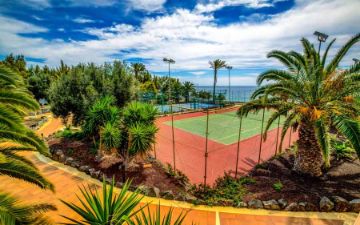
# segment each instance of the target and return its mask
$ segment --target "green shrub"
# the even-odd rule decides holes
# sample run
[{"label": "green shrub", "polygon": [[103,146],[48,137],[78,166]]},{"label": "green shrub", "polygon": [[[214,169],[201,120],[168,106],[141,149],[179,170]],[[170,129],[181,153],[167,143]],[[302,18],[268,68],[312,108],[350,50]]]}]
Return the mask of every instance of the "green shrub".
[{"label": "green shrub", "polygon": [[340,159],[353,159],[355,151],[349,141],[343,141],[334,135],[334,136],[331,137],[330,141],[332,150],[332,154],[339,160]]},{"label": "green shrub", "polygon": [[273,184],[273,189],[278,192],[282,192],[281,191],[283,187],[283,183],[282,185],[281,181],[279,181]]},{"label": "green shrub", "polygon": [[255,179],[248,177],[243,177],[239,179],[236,179],[228,174],[226,174],[222,177],[217,179],[213,187],[206,187],[202,184],[195,187],[194,191],[194,195],[199,198],[205,201],[206,204],[211,205],[235,205],[242,200],[243,197],[247,192],[245,185],[255,183]]}]

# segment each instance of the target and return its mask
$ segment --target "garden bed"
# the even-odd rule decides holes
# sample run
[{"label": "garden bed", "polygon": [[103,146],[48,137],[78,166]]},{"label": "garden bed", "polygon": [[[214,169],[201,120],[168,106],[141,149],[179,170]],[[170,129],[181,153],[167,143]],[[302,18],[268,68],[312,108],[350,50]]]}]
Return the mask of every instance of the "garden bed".
[{"label": "garden bed", "polygon": [[[48,144],[52,154],[52,158],[63,163],[76,168],[91,175],[93,177],[101,180],[103,176],[109,180],[114,176],[117,187],[122,185],[122,175],[118,163],[106,169],[100,168],[99,164],[96,160],[96,150],[94,148],[91,140],[76,140],[72,138],[57,137],[53,136],[48,139]],[[186,179],[183,183],[183,178],[179,177],[171,171],[168,167],[164,166],[154,159],[146,159],[139,163],[142,164],[146,164],[145,168],[135,165],[126,172],[126,178],[132,181],[132,188],[138,187],[144,194],[151,196],[163,197],[169,199],[187,200],[192,198],[185,191],[187,184]]]}]

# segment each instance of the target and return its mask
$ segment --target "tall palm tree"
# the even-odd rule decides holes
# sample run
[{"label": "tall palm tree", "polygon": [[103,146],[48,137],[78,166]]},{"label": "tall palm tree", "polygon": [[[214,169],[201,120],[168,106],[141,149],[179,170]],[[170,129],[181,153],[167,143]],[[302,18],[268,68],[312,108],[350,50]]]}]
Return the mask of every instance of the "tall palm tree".
[{"label": "tall palm tree", "polygon": [[254,93],[251,101],[243,106],[238,112],[241,117],[251,111],[256,111],[264,108],[275,109],[266,126],[266,132],[280,116],[286,116],[281,136],[281,144],[288,128],[299,129],[298,151],[295,158],[294,169],[299,172],[313,176],[320,176],[322,172],[321,168],[324,164],[327,169],[330,165],[330,156],[331,150],[329,142],[329,128],[334,128],[351,142],[358,155],[360,155],[360,131],[359,116],[360,108],[357,97],[360,93],[360,63],[356,63],[347,69],[338,69],[339,64],[352,46],[360,40],[360,34],[357,34],[343,45],[331,60],[327,62],[327,55],[335,40],[334,38],[330,43],[321,57],[312,44],[305,37],[301,41],[304,50],[302,54],[294,51],[286,52],[276,50],[269,53],[267,57],[277,59],[285,66],[286,70],[269,70],[258,76],[257,82],[260,86],[265,81],[270,81],[259,87]]},{"label": "tall palm tree", "polygon": [[217,59],[213,61],[209,61],[210,67],[211,69],[212,67],[214,71],[214,75],[213,90],[213,102],[215,103],[216,96],[215,93],[216,86],[217,80],[217,74],[219,69],[226,67],[226,62],[222,60],[218,59]]},{"label": "tall palm tree", "polygon": [[195,87],[193,83],[188,81],[185,81],[183,84],[183,89],[186,101],[187,102],[189,102],[190,94],[190,93],[195,91]]},{"label": "tall palm tree", "polygon": [[138,81],[142,81],[141,80],[140,74],[146,71],[146,68],[144,64],[140,63],[132,63],[131,66],[134,73],[135,77]]},{"label": "tall palm tree", "polygon": [[[22,77],[5,66],[0,64],[0,175],[5,175],[20,179],[34,184],[42,188],[54,190],[53,186],[48,180],[43,177],[33,163],[17,153],[24,151],[30,151],[39,152],[48,156],[48,149],[41,139],[37,136],[28,128],[24,126],[23,121],[24,115],[31,110],[35,110],[39,108],[38,104],[25,87]],[[48,205],[40,205],[17,207],[15,199],[6,194],[1,194],[0,199],[0,221],[3,224],[13,224],[24,223],[32,219],[40,224],[45,224],[45,218],[42,218],[39,214],[41,210],[45,211],[49,209]]]}]

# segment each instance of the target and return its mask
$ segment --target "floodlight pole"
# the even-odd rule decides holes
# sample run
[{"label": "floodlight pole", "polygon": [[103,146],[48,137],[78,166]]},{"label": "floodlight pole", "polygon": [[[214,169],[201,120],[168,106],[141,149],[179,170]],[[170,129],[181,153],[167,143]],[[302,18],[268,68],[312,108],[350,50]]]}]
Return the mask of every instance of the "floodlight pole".
[{"label": "floodlight pole", "polygon": [[208,136],[209,132],[208,131],[209,115],[209,108],[206,109],[207,114],[206,123],[206,129],[205,134],[206,138],[205,149],[205,154],[204,156],[205,160],[205,164],[204,168],[205,166],[204,177],[204,190],[206,189],[207,177],[207,167],[208,151]]},{"label": "floodlight pole", "polygon": [[163,62],[168,63],[168,69],[169,87],[169,92],[170,110],[171,115],[172,133],[172,139],[173,157],[173,168],[175,172],[176,170],[176,166],[175,147],[175,143],[174,126],[174,119],[172,103],[171,83],[170,65],[171,64],[175,64],[175,60],[174,60],[170,58],[163,58]]},{"label": "floodlight pole", "polygon": [[226,67],[228,70],[229,83],[228,92],[229,90],[228,98],[229,103],[230,101],[230,97],[231,83],[230,72],[233,67],[231,66],[226,66]]},{"label": "floodlight pole", "polygon": [[235,178],[237,178],[238,172],[238,163],[239,159],[240,145],[241,138],[242,122],[242,108],[241,111],[240,122],[239,126],[238,139],[237,146],[237,150],[236,165],[235,174]]},{"label": "floodlight pole", "polygon": [[321,43],[326,41],[326,40],[328,37],[328,35],[317,31],[315,31],[314,34],[315,35],[318,37],[319,45],[318,49],[318,53],[320,56]]}]

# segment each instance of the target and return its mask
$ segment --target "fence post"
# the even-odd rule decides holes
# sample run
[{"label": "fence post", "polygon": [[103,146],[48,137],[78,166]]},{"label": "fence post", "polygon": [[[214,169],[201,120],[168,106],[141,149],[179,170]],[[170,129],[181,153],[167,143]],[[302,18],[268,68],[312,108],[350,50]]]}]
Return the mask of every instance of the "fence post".
[{"label": "fence post", "polygon": [[290,150],[291,142],[292,129],[290,126],[289,133],[289,142],[288,147]]},{"label": "fence post", "polygon": [[240,122],[238,136],[237,150],[236,165],[235,174],[235,178],[237,178],[238,172],[238,163],[239,159],[240,143],[241,137],[242,121],[242,110],[241,108],[241,113]]},{"label": "fence post", "polygon": [[207,166],[208,150],[208,131],[209,115],[209,110],[207,107],[206,111],[207,113],[206,126],[206,130],[205,137],[206,135],[205,151],[205,163],[204,180],[204,189],[206,188],[207,172]]},{"label": "fence post", "polygon": [[154,141],[153,147],[154,151],[154,155],[155,159],[157,159],[156,148],[156,143]]},{"label": "fence post", "polygon": [[279,116],[277,128],[276,141],[275,155],[277,155],[278,145],[279,132],[280,124],[280,118]]},{"label": "fence post", "polygon": [[171,115],[172,131],[172,140],[173,156],[173,167],[175,172],[176,170],[176,163],[175,158],[176,160],[175,153],[175,144],[174,129],[174,118],[172,106],[172,101],[170,101],[170,109]]},{"label": "fence post", "polygon": [[262,145],[263,131],[264,119],[265,115],[265,108],[263,108],[262,121],[261,130],[260,143],[259,150],[258,163],[259,165],[261,158]]}]

